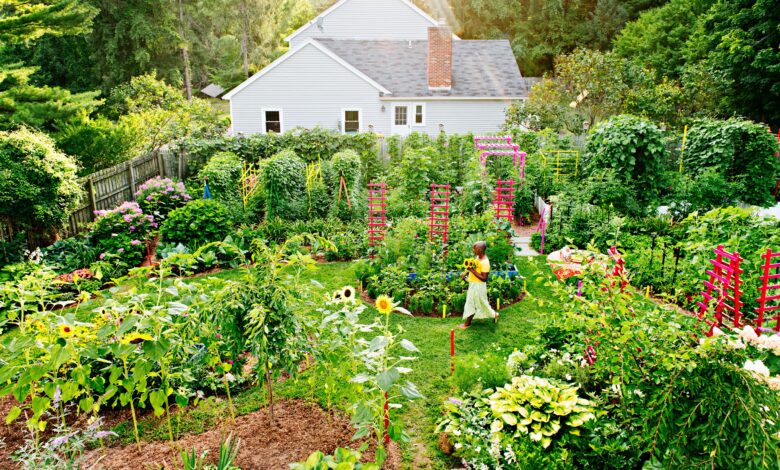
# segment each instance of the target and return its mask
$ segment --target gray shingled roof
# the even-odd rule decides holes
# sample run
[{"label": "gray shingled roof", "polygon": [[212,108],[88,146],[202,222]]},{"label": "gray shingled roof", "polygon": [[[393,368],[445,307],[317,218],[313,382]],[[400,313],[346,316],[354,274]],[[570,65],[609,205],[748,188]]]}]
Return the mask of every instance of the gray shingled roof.
[{"label": "gray shingled roof", "polygon": [[399,97],[436,96],[493,97],[523,97],[528,95],[527,88],[524,83],[509,43],[505,40],[453,40],[453,86],[450,92],[429,91],[427,83],[427,41],[357,40],[317,39],[324,46]]}]

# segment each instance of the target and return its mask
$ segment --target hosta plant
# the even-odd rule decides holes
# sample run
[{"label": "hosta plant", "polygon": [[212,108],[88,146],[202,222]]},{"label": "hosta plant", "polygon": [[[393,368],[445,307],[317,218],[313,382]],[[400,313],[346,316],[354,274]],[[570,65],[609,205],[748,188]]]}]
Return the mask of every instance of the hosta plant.
[{"label": "hosta plant", "polygon": [[553,439],[568,433],[578,436],[580,427],[587,421],[595,417],[594,411],[587,400],[577,397],[578,387],[571,386],[549,379],[524,375],[512,379],[511,383],[497,389],[489,398],[490,408],[494,418],[491,424],[491,431],[509,433],[514,435],[527,434],[532,441],[540,442],[543,448],[549,447]]}]

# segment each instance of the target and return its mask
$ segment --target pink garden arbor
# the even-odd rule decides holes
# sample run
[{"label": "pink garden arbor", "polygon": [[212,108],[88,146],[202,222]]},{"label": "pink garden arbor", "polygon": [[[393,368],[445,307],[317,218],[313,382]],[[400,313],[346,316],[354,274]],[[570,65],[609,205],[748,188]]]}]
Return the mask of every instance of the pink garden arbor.
[{"label": "pink garden arbor", "polygon": [[[512,157],[515,170],[521,183],[524,179],[524,172],[526,153],[520,150],[518,145],[512,142],[512,136],[474,136],[475,148],[480,152],[480,162],[483,168],[483,177],[487,177],[487,163],[489,157]],[[497,180],[493,203],[496,219],[505,219],[511,222],[513,217],[514,192],[516,188],[514,178],[506,180]]]}]

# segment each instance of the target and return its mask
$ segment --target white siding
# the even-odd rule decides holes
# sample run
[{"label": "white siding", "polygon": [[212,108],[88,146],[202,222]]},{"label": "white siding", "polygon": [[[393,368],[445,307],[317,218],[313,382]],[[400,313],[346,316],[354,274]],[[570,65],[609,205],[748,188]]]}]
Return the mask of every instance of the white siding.
[{"label": "white siding", "polygon": [[307,38],[366,39],[422,40],[427,39],[427,28],[434,25],[423,16],[399,0],[350,0],[323,17],[321,22],[324,30],[320,31],[316,24],[310,24],[296,36],[290,40],[290,48],[299,47]]},{"label": "white siding", "polygon": [[[476,134],[487,133],[493,133],[499,131],[505,119],[505,111],[512,101],[496,100],[428,100],[408,101],[404,100],[397,103],[409,104],[411,108],[416,103],[425,103],[425,126],[412,126],[410,130],[435,136],[440,132],[439,124],[443,124],[445,132],[449,134],[472,132]],[[391,115],[388,111],[386,126],[390,126]],[[389,111],[393,102],[383,101]]]},{"label": "white siding", "polygon": [[283,113],[283,132],[296,127],[312,128],[318,126],[331,129],[338,129],[342,110],[359,108],[362,112],[361,121],[365,132],[372,123],[376,132],[387,132],[382,126],[383,121],[389,124],[389,118],[385,119],[381,109],[378,90],[311,44],[299,50],[266,74],[262,76],[235,94],[231,100],[231,112],[233,132],[249,134],[263,132],[263,117],[260,111],[265,108],[281,109]]}]

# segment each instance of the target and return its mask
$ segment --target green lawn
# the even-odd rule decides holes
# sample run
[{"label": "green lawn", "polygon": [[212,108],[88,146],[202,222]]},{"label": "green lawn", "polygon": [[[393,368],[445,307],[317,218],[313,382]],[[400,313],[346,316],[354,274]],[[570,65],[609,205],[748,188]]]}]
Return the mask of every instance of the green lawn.
[{"label": "green lawn", "polygon": [[[533,342],[537,336],[537,327],[545,317],[559,314],[554,304],[543,301],[551,296],[541,272],[551,275],[542,258],[524,259],[518,265],[519,272],[527,279],[528,298],[501,311],[501,318],[497,325],[487,321],[477,321],[465,332],[456,328],[462,322],[459,317],[442,318],[410,317],[400,314],[392,314],[391,323],[405,328],[404,337],[413,342],[420,350],[419,359],[412,364],[413,373],[406,377],[416,384],[426,398],[405,404],[392,419],[400,419],[411,439],[402,445],[406,467],[411,468],[422,466],[434,468],[450,468],[448,458],[439,452],[436,445],[437,437],[434,433],[435,423],[440,416],[443,401],[457,390],[450,378],[449,335],[455,329],[456,355],[490,353],[505,358],[515,349]],[[214,399],[184,413],[176,419],[181,432],[201,432],[212,428],[229,416],[226,400]],[[355,283],[353,263],[328,263],[318,265],[318,270],[305,276],[323,285],[314,289],[313,294],[326,293]],[[275,394],[281,398],[300,398],[314,401],[324,406],[326,400],[322,390],[316,389],[316,380],[309,380],[313,372],[306,371],[295,380],[286,381],[275,385]],[[256,386],[235,394],[233,398],[239,414],[249,413],[265,405],[265,392]],[[167,431],[162,420],[147,418],[140,422],[141,436],[147,440],[167,440]],[[124,443],[132,442],[132,425],[123,422],[115,429]],[[372,307],[364,313],[366,322],[378,314]],[[237,275],[237,271],[225,271],[215,275],[228,278]]]}]

